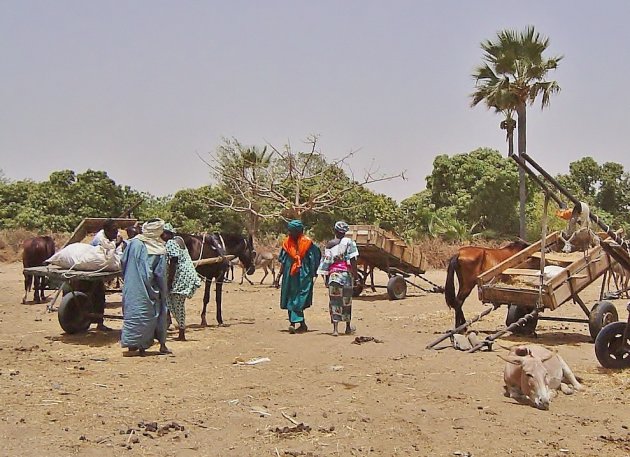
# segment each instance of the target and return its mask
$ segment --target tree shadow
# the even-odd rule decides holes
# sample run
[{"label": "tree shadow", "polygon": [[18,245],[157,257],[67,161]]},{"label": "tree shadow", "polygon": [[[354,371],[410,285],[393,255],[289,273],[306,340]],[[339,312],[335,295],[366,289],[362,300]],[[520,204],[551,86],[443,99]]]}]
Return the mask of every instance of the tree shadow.
[{"label": "tree shadow", "polygon": [[312,334],[316,333],[320,335],[324,335],[327,333],[323,332],[316,328],[313,328],[309,326],[307,332],[299,332],[291,333],[288,329],[288,327],[277,331],[280,333],[284,333],[286,334],[297,335]]},{"label": "tree shadow", "polygon": [[90,330],[86,332],[74,334],[67,334],[65,333],[58,336],[51,336],[45,337],[51,341],[57,341],[65,344],[89,346],[90,347],[99,347],[110,346],[120,341],[121,334],[121,330],[102,331],[94,330]]},{"label": "tree shadow", "polygon": [[139,351],[129,351],[123,352],[123,357],[135,357],[142,358],[146,357],[163,356],[174,356],[174,354],[172,353],[162,353],[157,350],[146,350],[142,353]]},{"label": "tree shadow", "polygon": [[388,296],[385,292],[384,294],[365,295],[361,295],[357,297],[353,297],[353,301],[368,302],[382,301],[385,300],[390,301]]},{"label": "tree shadow", "polygon": [[242,319],[240,320],[232,320],[228,322],[224,322],[223,324],[214,323],[210,323],[203,327],[200,323],[191,324],[187,324],[186,328],[187,332],[190,329],[196,331],[207,329],[213,329],[228,328],[232,326],[239,325],[255,325],[255,319]]}]

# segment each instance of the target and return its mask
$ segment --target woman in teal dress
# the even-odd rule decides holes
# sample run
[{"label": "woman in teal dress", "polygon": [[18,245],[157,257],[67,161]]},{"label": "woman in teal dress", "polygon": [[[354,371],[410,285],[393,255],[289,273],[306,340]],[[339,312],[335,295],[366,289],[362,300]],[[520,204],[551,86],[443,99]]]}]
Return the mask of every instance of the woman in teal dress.
[{"label": "woman in teal dress", "polygon": [[192,297],[201,284],[201,280],[196,270],[183,239],[176,235],[176,231],[170,223],[166,223],[163,232],[162,239],[166,241],[166,255],[168,266],[168,287],[169,291],[168,300],[168,309],[174,317],[178,324],[179,334],[177,340],[185,341],[186,316],[185,305],[186,299]]}]

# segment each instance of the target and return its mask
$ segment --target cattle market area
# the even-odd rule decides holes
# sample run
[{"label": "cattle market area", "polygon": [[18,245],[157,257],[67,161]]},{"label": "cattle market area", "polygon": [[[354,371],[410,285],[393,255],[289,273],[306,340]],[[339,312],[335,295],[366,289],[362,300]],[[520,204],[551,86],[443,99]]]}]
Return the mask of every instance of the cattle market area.
[{"label": "cattle market area", "polygon": [[[298,336],[287,333],[285,314],[278,309],[279,290],[257,283],[264,273],[256,271],[253,285],[225,284],[223,326],[198,327],[202,296],[199,290],[188,305],[189,342],[172,341],[178,331],[169,330],[170,356],[123,357],[119,343],[121,320],[106,320],[115,331],[64,335],[55,313],[47,313],[45,304],[20,304],[23,292],[22,265],[0,263],[0,427],[1,455],[164,456],[525,456],[630,456],[629,371],[605,370],[597,363],[587,324],[567,322],[539,322],[537,339],[513,336],[498,341],[507,347],[521,342],[538,343],[558,351],[585,387],[583,391],[553,399],[548,411],[538,410],[503,396],[503,349],[466,354],[444,344],[436,350],[425,350],[426,344],[452,326],[452,315],[440,294],[418,294],[390,302],[385,291],[366,291],[354,301],[353,321],[357,326],[356,335],[331,337],[326,290],[320,279],[315,286],[315,306],[307,311],[310,332]],[[505,312],[499,309],[475,325],[476,331],[492,333],[504,325]],[[595,302],[599,294],[600,278],[581,293],[586,302]],[[109,295],[107,314],[120,314],[120,296]],[[444,271],[428,271],[425,276],[439,284],[444,284]],[[472,295],[466,306],[471,314],[484,308]],[[624,300],[612,300],[622,317],[626,314]],[[561,309],[568,316],[582,312],[576,306]],[[377,280],[388,281],[384,272],[377,271]],[[352,344],[361,335],[362,344]]]}]

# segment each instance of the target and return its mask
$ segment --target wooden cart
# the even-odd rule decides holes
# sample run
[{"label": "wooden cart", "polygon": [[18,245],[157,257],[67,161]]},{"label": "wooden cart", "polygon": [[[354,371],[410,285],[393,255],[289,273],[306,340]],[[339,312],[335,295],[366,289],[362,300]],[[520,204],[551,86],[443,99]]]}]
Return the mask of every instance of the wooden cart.
[{"label": "wooden cart", "polygon": [[[612,303],[600,299],[590,310],[579,296],[580,292],[609,270],[612,261],[600,244],[585,251],[565,253],[560,249],[565,245],[561,240],[559,231],[546,236],[545,244],[544,265],[551,267],[541,280],[541,274],[542,240],[532,245],[480,275],[478,279],[479,293],[481,302],[508,306],[506,325],[510,325],[536,308],[540,312],[545,309],[554,310],[572,299],[586,313],[587,319],[554,318],[540,315],[535,319],[530,319],[522,330],[528,333],[534,331],[538,319],[567,321],[588,323],[591,336],[594,340],[602,328],[607,324],[618,320],[617,311]],[[607,237],[606,233],[599,236]]]},{"label": "wooden cart", "polygon": [[116,291],[106,289],[105,284],[120,276],[120,271],[81,271],[65,269],[53,265],[25,268],[24,271],[35,276],[41,276],[46,278],[50,281],[59,285],[57,292],[48,307],[49,311],[53,311],[53,306],[59,295],[64,295],[57,311],[58,319],[61,327],[68,334],[80,333],[86,331],[92,323],[102,318],[121,319],[122,316],[99,314],[96,310],[96,303],[100,300],[104,300],[105,293],[111,293]]},{"label": "wooden cart", "polygon": [[[91,323],[97,319],[104,317],[113,318],[120,318],[120,316],[107,316],[95,314],[95,302],[104,300],[105,294],[119,292],[119,289],[108,289],[105,285],[112,280],[120,277],[120,271],[83,271],[63,269],[49,264],[48,266],[25,268],[23,272],[47,278],[49,283],[57,290],[52,301],[48,305],[48,311],[52,311],[59,296],[64,295],[57,311],[59,322],[64,331],[71,334],[86,331]],[[64,246],[83,241],[88,235],[98,232],[102,227],[107,218],[84,218]],[[119,229],[125,229],[136,224],[138,220],[127,218],[114,218],[113,220]]]},{"label": "wooden cart", "polygon": [[[415,245],[410,246],[397,236],[387,231],[372,225],[351,225],[346,236],[355,241],[359,250],[359,259],[370,268],[376,267],[388,274],[389,280],[386,286],[375,285],[372,287],[386,288],[389,298],[393,300],[406,298],[408,284],[421,289],[427,290],[409,280],[411,276],[417,277],[431,284],[433,291],[441,292],[440,287],[421,276],[426,270],[427,262],[419,246]],[[366,269],[359,269],[359,277],[360,283],[355,289],[355,296],[360,294],[365,285],[369,273]]]}]

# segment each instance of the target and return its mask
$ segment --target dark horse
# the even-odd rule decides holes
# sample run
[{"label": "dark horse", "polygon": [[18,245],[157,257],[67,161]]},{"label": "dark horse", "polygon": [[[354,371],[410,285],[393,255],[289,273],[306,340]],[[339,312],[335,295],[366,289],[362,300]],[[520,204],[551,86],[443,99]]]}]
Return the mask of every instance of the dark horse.
[{"label": "dark horse", "polygon": [[[198,235],[178,234],[184,241],[193,261],[218,257],[222,255],[236,255],[244,266],[249,276],[255,272],[254,261],[256,255],[251,234],[248,238],[241,235],[222,233],[220,234],[210,234]],[[201,318],[201,326],[207,326],[206,315],[206,310],[210,297],[210,289],[213,278],[216,283],[215,289],[216,299],[216,318],[219,325],[223,325],[222,312],[222,288],[225,275],[229,267],[229,261],[211,264],[201,265],[196,268],[198,273],[205,279],[205,288]]]},{"label": "dark horse", "polygon": [[[517,240],[501,248],[493,249],[474,246],[465,246],[460,248],[457,254],[450,259],[447,271],[447,277],[445,287],[445,296],[447,305],[451,308],[455,310],[455,329],[466,322],[462,308],[465,300],[469,295],[475,286],[479,275],[527,247],[530,245],[522,240]],[[455,293],[454,274],[458,275],[459,289],[456,296]]]},{"label": "dark horse", "polygon": [[[45,260],[51,257],[55,252],[55,244],[53,239],[49,236],[38,236],[23,241],[23,267],[26,268],[44,265]],[[34,303],[42,303],[45,299],[44,294],[44,290],[46,283],[46,278],[39,276],[33,276],[24,272],[24,282],[25,292],[22,303],[26,303],[27,295],[34,281]]]}]

